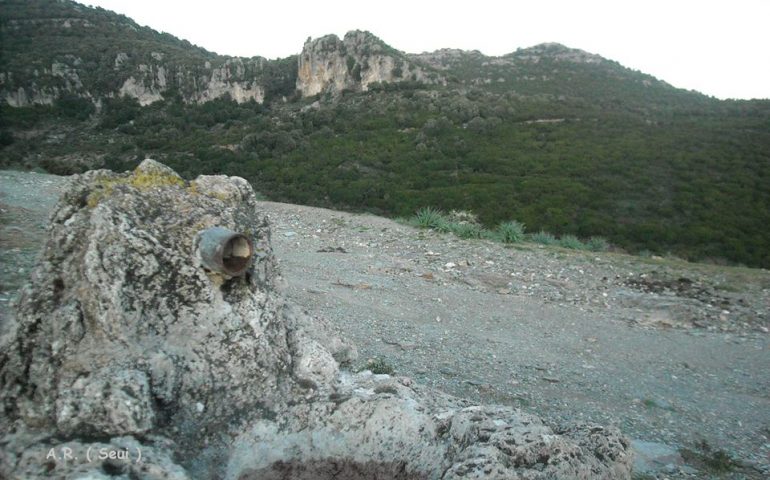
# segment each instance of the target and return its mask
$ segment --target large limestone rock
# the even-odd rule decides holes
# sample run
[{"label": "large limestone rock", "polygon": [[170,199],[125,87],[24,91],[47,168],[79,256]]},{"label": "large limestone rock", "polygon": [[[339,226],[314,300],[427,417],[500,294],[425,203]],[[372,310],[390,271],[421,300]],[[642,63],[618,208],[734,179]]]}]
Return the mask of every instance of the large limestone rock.
[{"label": "large limestone rock", "polygon": [[347,90],[366,91],[369,85],[376,82],[387,83],[399,82],[407,80],[429,83],[443,82],[439,75],[410,60],[403,54],[393,49],[369,32],[351,31],[341,40],[335,35],[329,35],[316,39],[306,41],[298,61],[297,88],[305,97],[327,92],[334,94]]},{"label": "large limestone rock", "polygon": [[[411,384],[408,379],[364,373],[352,374],[339,367],[352,360],[356,352],[325,323],[286,303],[280,293],[280,279],[270,245],[270,229],[247,182],[237,177],[203,176],[189,183],[161,164],[147,159],[133,173],[117,174],[102,170],[75,176],[55,210],[41,261],[19,299],[16,324],[0,350],[0,446],[0,478],[226,478],[231,479],[508,478],[629,478],[631,459],[629,443],[617,430],[587,425],[552,427],[533,416],[509,408],[477,406]],[[254,259],[243,277],[209,271],[201,261],[199,232],[217,226],[244,233],[253,244]]]}]

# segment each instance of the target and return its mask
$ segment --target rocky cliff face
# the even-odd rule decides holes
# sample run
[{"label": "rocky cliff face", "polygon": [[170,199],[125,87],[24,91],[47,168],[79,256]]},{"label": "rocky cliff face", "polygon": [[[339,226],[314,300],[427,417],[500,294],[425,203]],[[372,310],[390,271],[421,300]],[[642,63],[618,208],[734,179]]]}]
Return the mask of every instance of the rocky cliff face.
[{"label": "rocky cliff face", "polygon": [[[354,357],[354,349],[341,340],[323,320],[309,317],[285,301],[270,241],[270,227],[245,179],[204,175],[189,183],[158,162],[146,160],[132,173],[118,174],[100,169],[74,178],[53,213],[47,244],[30,284],[21,292],[15,324],[0,346],[0,478],[139,478],[316,479],[529,478],[621,479],[630,477],[631,450],[628,441],[615,429],[586,425],[550,427],[538,418],[510,408],[474,405],[415,385],[407,378],[347,372],[339,368]],[[211,268],[200,234],[220,226],[248,237],[251,262],[242,276],[233,276]],[[240,246],[220,251],[222,258],[243,257]]]},{"label": "rocky cliff face", "polygon": [[520,66],[537,64],[544,60],[553,63],[592,64],[597,65],[608,62],[600,56],[577,49],[572,49],[557,43],[543,43],[502,56],[495,57],[487,56],[476,50],[468,51],[456,49],[442,49],[431,52],[425,52],[418,54],[409,54],[408,57],[439,71],[451,71],[471,78],[497,74],[498,76],[502,72],[515,72]]},{"label": "rocky cliff face", "polygon": [[263,103],[265,90],[255,77],[255,71],[262,70],[265,59],[245,59],[239,58],[227,59],[219,66],[212,66],[211,62],[207,61],[197,68],[191,69],[178,66],[170,72],[160,54],[153,55],[154,62],[139,64],[132,68],[124,68],[122,62],[118,67],[118,61],[124,53],[119,53],[116,59],[116,69],[121,69],[125,75],[129,75],[122,84],[118,92],[122,96],[136,97],[141,105],[147,105],[164,98],[164,94],[171,88],[182,93],[184,99],[188,102],[203,103],[227,95],[238,103],[242,103],[253,100],[258,103]]},{"label": "rocky cliff face", "polygon": [[578,49],[569,48],[559,43],[550,42],[536,45],[525,49],[521,49],[506,56],[512,58],[520,62],[527,62],[538,63],[544,56],[556,62],[564,62],[590,64],[598,64],[606,61],[601,56]]},{"label": "rocky cliff face", "polygon": [[51,65],[29,72],[30,79],[20,79],[12,72],[0,72],[0,96],[9,106],[20,107],[35,105],[51,105],[58,98],[66,94],[96,100],[101,97],[123,96],[136,98],[142,107],[177,93],[188,103],[202,103],[227,95],[238,103],[253,101],[260,103],[264,101],[265,87],[259,82],[259,75],[267,60],[259,58],[250,59],[230,58],[214,63],[202,60],[196,65],[186,65],[166,59],[163,53],[153,52],[145,58],[134,57],[124,52],[118,52],[114,58],[114,66],[109,73],[109,78],[97,85],[86,86],[81,78],[84,74],[84,60],[74,55],[66,55],[53,61]]},{"label": "rocky cliff face", "polygon": [[408,80],[426,83],[436,83],[443,82],[442,78],[430,69],[409,59],[403,54],[388,46],[369,32],[353,31],[347,33],[342,41],[335,35],[325,36],[314,40],[308,39],[304,46],[298,62],[297,88],[305,96],[311,96],[323,92],[338,93],[344,90],[366,91],[369,85],[377,82],[388,83]]},{"label": "rocky cliff face", "polygon": [[97,106],[102,98],[133,97],[143,106],[169,98],[179,98],[188,103],[202,103],[227,95],[238,103],[253,101],[261,104],[267,96],[291,96],[295,85],[305,97],[324,91],[338,93],[346,89],[364,91],[375,82],[398,82],[407,80],[434,83],[444,81],[435,70],[407,57],[367,32],[351,31],[341,40],[332,35],[306,42],[298,63],[260,58],[242,58],[217,55],[166,34],[138,25],[130,19],[105,10],[92,8],[67,0],[10,0],[0,3],[0,35],[4,40],[0,45],[0,100],[11,106],[51,105],[63,97],[78,97],[92,100]]},{"label": "rocky cliff face", "polygon": [[[135,97],[142,107],[178,94],[187,103],[202,103],[227,95],[238,103],[250,101],[262,103],[267,89],[265,72],[272,62],[260,57],[249,58],[211,56],[207,58],[200,56],[182,59],[162,51],[138,52],[117,51],[109,53],[109,59],[100,58],[96,71],[94,61],[69,52],[0,71],[0,96],[9,106],[51,105],[63,95],[72,95],[97,101],[102,97]],[[396,51],[368,32],[354,31],[346,34],[343,40],[331,35],[307,41],[298,60],[296,87],[304,97],[324,92],[338,93],[344,90],[366,91],[371,84],[410,81],[429,83],[445,83],[444,79],[433,69]],[[88,29],[92,24],[62,20],[48,26],[55,29]],[[4,27],[9,32],[24,31],[24,22],[14,20]]]},{"label": "rocky cliff face", "polygon": [[266,70],[271,68],[271,62],[263,58],[234,58],[215,54],[168,35],[138,25],[130,19],[102,9],[92,8],[67,0],[10,0],[0,3],[0,35],[4,39],[0,44],[0,100],[11,106],[50,105],[63,96],[87,98],[97,103],[101,98],[123,96],[136,98],[142,106],[173,96],[179,96],[187,103],[200,103],[227,95],[239,103],[250,101],[263,102],[267,88]]}]

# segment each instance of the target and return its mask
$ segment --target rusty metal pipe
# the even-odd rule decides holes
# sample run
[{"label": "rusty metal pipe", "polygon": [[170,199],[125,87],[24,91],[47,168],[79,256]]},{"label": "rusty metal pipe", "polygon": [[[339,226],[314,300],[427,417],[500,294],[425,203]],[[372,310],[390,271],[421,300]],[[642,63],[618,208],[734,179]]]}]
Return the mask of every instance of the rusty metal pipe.
[{"label": "rusty metal pipe", "polygon": [[254,248],[251,239],[242,233],[238,233],[222,227],[213,227],[199,233],[198,248],[201,264],[208,270],[232,276],[239,276],[244,274],[251,264],[254,253]]}]

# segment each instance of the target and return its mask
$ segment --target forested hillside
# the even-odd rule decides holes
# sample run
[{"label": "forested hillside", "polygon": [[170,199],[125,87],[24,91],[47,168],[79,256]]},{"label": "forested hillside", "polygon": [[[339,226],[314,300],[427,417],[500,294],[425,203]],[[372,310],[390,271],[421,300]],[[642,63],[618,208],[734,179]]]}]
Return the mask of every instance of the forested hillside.
[{"label": "forested hillside", "polygon": [[[722,101],[681,89],[598,56],[552,43],[523,49],[499,58],[454,49],[416,55],[403,54],[372,37],[372,49],[398,75],[336,91],[331,84],[321,93],[303,98],[297,91],[297,57],[277,60],[225,58],[138,25],[125,17],[69,2],[37,1],[0,3],[1,32],[0,87],[5,98],[0,107],[0,161],[3,167],[42,168],[55,173],[71,173],[94,167],[128,169],[150,155],[185,175],[220,173],[243,176],[270,199],[407,217],[422,206],[475,211],[488,226],[511,218],[525,223],[529,231],[606,237],[612,244],[627,249],[770,268],[770,101]],[[332,52],[351,66],[346,75],[359,80],[375,56],[359,45],[355,59],[349,51]],[[407,65],[424,77],[400,75]],[[20,86],[29,102],[18,103]],[[163,67],[163,86],[157,73]]]}]

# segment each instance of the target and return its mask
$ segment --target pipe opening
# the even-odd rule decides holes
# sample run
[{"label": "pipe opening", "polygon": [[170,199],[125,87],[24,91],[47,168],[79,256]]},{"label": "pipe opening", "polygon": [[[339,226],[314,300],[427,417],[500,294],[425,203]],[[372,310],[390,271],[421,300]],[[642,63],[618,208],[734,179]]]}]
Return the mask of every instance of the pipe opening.
[{"label": "pipe opening", "polygon": [[213,227],[199,233],[198,248],[201,262],[204,268],[231,276],[240,276],[248,269],[251,264],[254,252],[253,244],[247,236],[241,233],[237,233],[222,227]]},{"label": "pipe opening", "polygon": [[242,235],[236,235],[226,242],[222,255],[222,262],[226,271],[231,272],[243,272],[248,266],[252,256],[252,248],[250,243],[246,237]]}]

